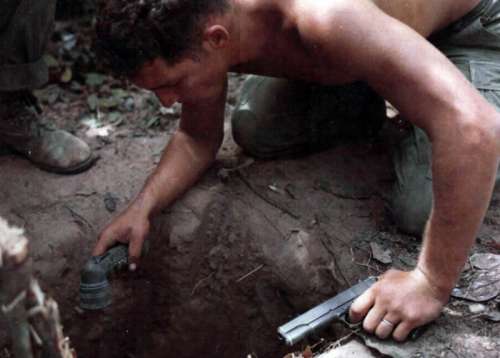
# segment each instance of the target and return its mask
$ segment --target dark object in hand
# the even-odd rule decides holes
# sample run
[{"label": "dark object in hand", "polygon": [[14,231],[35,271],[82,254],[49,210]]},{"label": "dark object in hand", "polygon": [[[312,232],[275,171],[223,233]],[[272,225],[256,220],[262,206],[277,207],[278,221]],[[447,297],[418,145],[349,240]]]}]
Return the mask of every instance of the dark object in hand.
[{"label": "dark object in hand", "polygon": [[128,246],[120,244],[110,249],[104,255],[91,257],[85,265],[81,273],[80,288],[80,308],[87,310],[99,310],[109,306],[112,302],[112,292],[108,277],[111,272],[122,268],[128,266]]}]

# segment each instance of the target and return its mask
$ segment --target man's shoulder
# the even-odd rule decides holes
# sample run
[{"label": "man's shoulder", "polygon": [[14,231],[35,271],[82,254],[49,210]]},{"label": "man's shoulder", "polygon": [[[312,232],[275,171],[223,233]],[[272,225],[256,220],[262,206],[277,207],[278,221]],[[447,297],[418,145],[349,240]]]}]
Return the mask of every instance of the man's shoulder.
[{"label": "man's shoulder", "polygon": [[297,27],[303,36],[313,39],[330,41],[334,34],[341,36],[349,32],[350,29],[363,25],[358,20],[360,18],[359,14],[366,12],[367,8],[375,6],[371,0],[333,0],[325,1],[303,0],[293,0],[289,11],[296,20]]}]

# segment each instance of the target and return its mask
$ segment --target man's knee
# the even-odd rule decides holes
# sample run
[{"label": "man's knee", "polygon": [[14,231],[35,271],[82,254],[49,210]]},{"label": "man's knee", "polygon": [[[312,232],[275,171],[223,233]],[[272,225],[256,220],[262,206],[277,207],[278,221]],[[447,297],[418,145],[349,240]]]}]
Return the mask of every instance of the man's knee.
[{"label": "man's knee", "polygon": [[265,159],[266,155],[263,149],[259,144],[256,138],[259,131],[259,119],[252,111],[239,108],[233,113],[232,120],[232,131],[235,142],[247,153],[257,158]]},{"label": "man's knee", "polygon": [[232,130],[235,141],[248,153],[259,158],[271,158],[294,153],[304,146],[308,138],[304,120],[308,112],[308,100],[309,90],[307,86],[297,82],[287,80],[257,76],[249,76],[243,86],[240,99],[232,115]]},{"label": "man's knee", "polygon": [[367,86],[361,83],[343,86],[327,87],[296,81],[255,76],[250,76],[243,86],[241,99],[237,105],[232,118],[233,132],[236,142],[252,155],[264,158],[311,153],[328,148],[343,140],[359,140],[373,137],[378,131],[385,117],[385,102]]},{"label": "man's knee", "polygon": [[398,228],[403,232],[409,234],[419,236],[423,233],[425,226],[430,214],[432,205],[432,191],[429,193],[425,193],[420,190],[416,193],[401,193],[392,197],[391,207],[392,215]]},{"label": "man's knee", "polygon": [[420,128],[412,127],[405,138],[401,140],[395,148],[393,155],[394,167],[397,179],[393,189],[390,209],[397,225],[401,231],[411,234],[418,235],[422,234],[431,211],[433,194],[432,189],[431,152],[431,144],[426,134]]},{"label": "man's knee", "polygon": [[232,131],[235,142],[249,154],[256,156],[258,148],[257,144],[254,140],[258,125],[258,119],[252,110],[252,106],[248,102],[250,101],[252,92],[254,92],[254,88],[258,86],[261,79],[250,75],[244,83],[241,93],[242,98],[240,100],[237,104],[231,118],[232,124]]}]

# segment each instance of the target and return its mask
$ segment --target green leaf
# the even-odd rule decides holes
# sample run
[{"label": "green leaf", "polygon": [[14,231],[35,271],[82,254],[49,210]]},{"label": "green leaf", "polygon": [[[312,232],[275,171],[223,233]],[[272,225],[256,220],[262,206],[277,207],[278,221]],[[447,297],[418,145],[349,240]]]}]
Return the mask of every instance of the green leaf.
[{"label": "green leaf", "polygon": [[49,54],[45,54],[43,57],[43,58],[45,62],[49,68],[58,67],[59,67],[59,64],[56,58]]},{"label": "green leaf", "polygon": [[118,99],[114,97],[105,97],[107,98],[102,98],[99,100],[99,104],[101,108],[112,109],[112,108],[116,108],[120,103],[120,99]]},{"label": "green leaf", "polygon": [[99,100],[96,94],[91,94],[93,95],[88,96],[87,101],[88,106],[91,111],[95,111],[97,109],[99,102]]},{"label": "green leaf", "polygon": [[60,81],[64,83],[68,83],[72,80],[73,76],[72,70],[70,67],[66,67],[60,78]]},{"label": "green leaf", "polygon": [[109,122],[118,127],[120,125],[121,125],[125,118],[120,112],[115,111],[108,113],[108,118]]},{"label": "green leaf", "polygon": [[159,123],[160,117],[158,116],[153,116],[147,123],[145,127],[145,128],[149,129],[149,128],[157,126]]},{"label": "green leaf", "polygon": [[106,76],[102,74],[96,73],[87,73],[85,76],[85,81],[86,85],[91,86],[100,86],[104,83]]},{"label": "green leaf", "polygon": [[115,88],[111,90],[111,95],[114,97],[122,99],[128,97],[129,95],[130,94],[126,91],[120,88]]}]

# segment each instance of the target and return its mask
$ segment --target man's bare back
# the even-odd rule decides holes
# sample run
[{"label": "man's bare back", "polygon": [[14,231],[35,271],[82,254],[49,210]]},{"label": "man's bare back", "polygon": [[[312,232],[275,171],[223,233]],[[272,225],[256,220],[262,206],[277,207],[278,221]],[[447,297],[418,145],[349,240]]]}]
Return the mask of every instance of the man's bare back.
[{"label": "man's bare back", "polygon": [[[337,84],[351,82],[357,79],[345,74],[344,69],[336,70],[314,51],[314,44],[309,43],[306,37],[301,35],[301,21],[303,17],[315,12],[331,13],[336,11],[338,4],[353,0],[332,0],[328,1],[300,0],[277,1],[261,0],[238,0],[240,7],[242,23],[245,28],[241,33],[243,43],[251,55],[244,62],[232,67],[232,71],[302,80],[326,84]],[[478,4],[480,0],[449,0],[439,1],[411,0],[356,0],[360,2],[371,2],[387,14],[412,28],[423,36],[427,37],[466,14]],[[384,29],[373,29],[373,31],[384,31]]]}]

